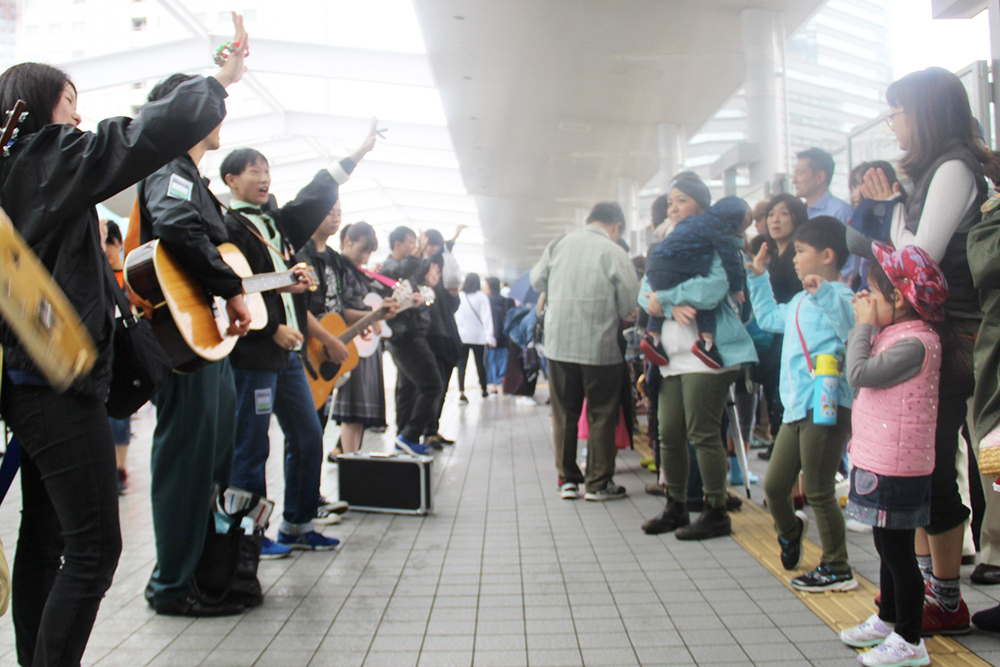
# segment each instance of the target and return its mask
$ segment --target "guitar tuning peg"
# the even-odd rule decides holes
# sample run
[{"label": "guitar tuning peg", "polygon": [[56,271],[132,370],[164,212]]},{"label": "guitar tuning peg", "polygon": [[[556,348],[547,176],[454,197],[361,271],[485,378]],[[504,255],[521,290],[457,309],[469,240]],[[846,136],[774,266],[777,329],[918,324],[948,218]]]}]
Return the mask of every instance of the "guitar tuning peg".
[{"label": "guitar tuning peg", "polygon": [[28,117],[29,116],[29,112],[24,111],[26,112],[23,112],[19,115],[18,122],[24,122]]},{"label": "guitar tuning peg", "polygon": [[19,134],[19,128],[15,128],[12,132],[11,136],[11,140],[15,139]]}]

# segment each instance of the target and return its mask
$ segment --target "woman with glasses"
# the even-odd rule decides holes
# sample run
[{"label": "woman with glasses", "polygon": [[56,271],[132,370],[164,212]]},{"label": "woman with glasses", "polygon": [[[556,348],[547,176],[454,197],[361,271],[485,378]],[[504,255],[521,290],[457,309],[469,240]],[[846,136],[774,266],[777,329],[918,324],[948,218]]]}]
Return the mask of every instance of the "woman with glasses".
[{"label": "woman with glasses", "polygon": [[[951,292],[945,306],[948,330],[942,337],[942,380],[939,387],[939,414],[935,438],[935,465],[932,479],[930,524],[917,532],[915,554],[930,585],[925,599],[923,634],[955,634],[969,631],[969,611],[960,594],[960,567],[965,523],[970,513],[960,498],[955,459],[959,432],[966,420],[966,404],[974,388],[972,349],[982,316],[966,253],[967,233],[981,218],[980,208],[988,196],[983,167],[992,161],[992,154],[975,139],[974,125],[967,94],[957,75],[936,67],[910,74],[891,84],[885,94],[892,111],[885,117],[904,154],[898,165],[912,183],[912,189],[895,209],[888,230],[894,246],[917,245],[942,267]],[[866,198],[883,201],[902,197],[899,183],[891,186],[883,169],[869,169],[861,192]],[[870,244],[862,237],[851,249],[858,254],[870,255]]]}]

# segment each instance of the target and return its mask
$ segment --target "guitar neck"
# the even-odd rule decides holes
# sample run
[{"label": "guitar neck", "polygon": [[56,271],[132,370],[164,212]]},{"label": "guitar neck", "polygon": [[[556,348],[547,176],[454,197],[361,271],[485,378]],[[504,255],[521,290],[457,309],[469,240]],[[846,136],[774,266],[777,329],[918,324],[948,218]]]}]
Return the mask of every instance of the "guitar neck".
[{"label": "guitar neck", "polygon": [[269,291],[293,285],[295,285],[298,281],[294,271],[279,272],[259,274],[246,277],[242,281],[244,293],[248,294]]},{"label": "guitar neck", "polygon": [[374,323],[385,319],[388,313],[385,309],[380,307],[356,322],[339,335],[338,338],[342,343],[346,344],[353,340],[358,335]]}]

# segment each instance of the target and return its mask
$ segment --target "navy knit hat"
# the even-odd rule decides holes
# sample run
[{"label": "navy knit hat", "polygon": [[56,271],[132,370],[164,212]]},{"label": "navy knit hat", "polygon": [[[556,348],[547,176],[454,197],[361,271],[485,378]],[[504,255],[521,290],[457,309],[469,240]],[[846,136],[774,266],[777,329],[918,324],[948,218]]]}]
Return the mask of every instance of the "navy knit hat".
[{"label": "navy knit hat", "polygon": [[711,204],[711,194],[708,188],[701,179],[694,177],[681,177],[671,183],[670,190],[676,188],[683,192],[695,200],[701,210],[704,211],[710,208]]}]

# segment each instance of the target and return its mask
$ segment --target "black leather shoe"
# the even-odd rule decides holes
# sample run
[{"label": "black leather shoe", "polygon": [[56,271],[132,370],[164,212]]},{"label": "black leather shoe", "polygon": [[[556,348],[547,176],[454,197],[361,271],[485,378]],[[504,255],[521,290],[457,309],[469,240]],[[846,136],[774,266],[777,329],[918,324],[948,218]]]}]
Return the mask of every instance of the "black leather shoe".
[{"label": "black leather shoe", "polygon": [[762,460],[769,461],[771,457],[773,450],[774,445],[771,442],[764,451],[758,452],[757,457]]},{"label": "black leather shoe", "polygon": [[653,535],[660,534],[672,531],[680,527],[687,526],[690,522],[689,514],[684,504],[668,499],[667,504],[664,510],[653,518],[648,520],[642,524],[642,530],[647,534]]},{"label": "black leather shoe", "polygon": [[970,577],[972,582],[981,585],[993,585],[1000,584],[1000,566],[996,566],[983,563],[979,563],[974,570]]},{"label": "black leather shoe", "polygon": [[216,604],[210,604],[198,598],[192,591],[180,598],[168,602],[151,605],[157,614],[169,616],[204,617],[212,617],[238,615],[246,611],[245,605],[225,600]]},{"label": "black leather shoe", "polygon": [[743,500],[739,497],[728,493],[725,502],[725,508],[727,512],[731,512],[740,510],[743,504]]},{"label": "black leather shoe", "polygon": [[722,508],[708,508],[702,512],[696,520],[689,525],[677,529],[675,533],[676,538],[680,540],[701,540],[730,535],[732,531],[731,521],[724,507]]},{"label": "black leather shoe", "polygon": [[446,446],[455,444],[455,440],[449,439],[445,437],[438,432],[435,436],[441,444]]}]

